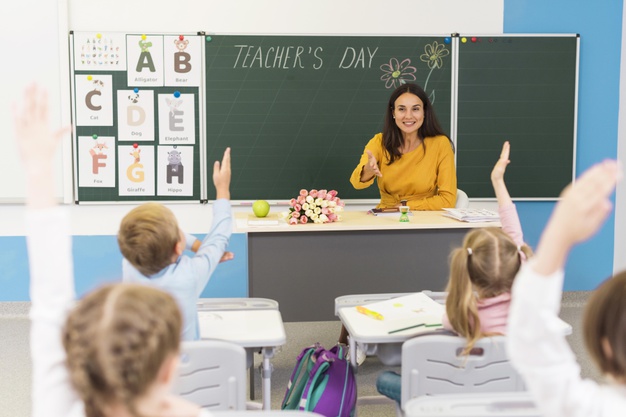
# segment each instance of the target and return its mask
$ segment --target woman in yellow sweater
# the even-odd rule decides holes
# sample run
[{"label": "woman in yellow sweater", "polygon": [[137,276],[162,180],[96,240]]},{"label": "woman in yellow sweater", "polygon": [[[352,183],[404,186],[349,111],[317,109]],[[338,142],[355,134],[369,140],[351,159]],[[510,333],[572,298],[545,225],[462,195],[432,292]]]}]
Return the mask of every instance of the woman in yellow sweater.
[{"label": "woman in yellow sweater", "polygon": [[355,189],[363,189],[372,185],[376,176],[381,198],[378,208],[399,207],[401,200],[407,200],[410,210],[439,210],[445,207],[455,207],[457,184],[453,145],[440,127],[430,101],[422,88],[414,84],[404,84],[396,89],[390,97],[385,116],[383,132],[376,135],[369,141],[358,165],[353,172],[350,181]]}]

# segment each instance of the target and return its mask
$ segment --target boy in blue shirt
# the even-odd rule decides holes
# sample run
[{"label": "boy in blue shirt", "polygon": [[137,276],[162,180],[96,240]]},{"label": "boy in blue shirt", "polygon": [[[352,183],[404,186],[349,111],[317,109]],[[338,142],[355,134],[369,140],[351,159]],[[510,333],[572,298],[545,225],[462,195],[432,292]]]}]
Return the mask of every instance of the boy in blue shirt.
[{"label": "boy in blue shirt", "polygon": [[[122,220],[118,234],[118,241],[123,257],[123,281],[153,285],[171,293],[177,301],[183,316],[183,340],[199,340],[199,334],[196,304],[210,277],[221,260],[227,260],[233,255],[225,251],[232,232],[232,219],[229,190],[231,175],[230,148],[226,148],[222,162],[216,161],[214,165],[213,180],[216,190],[216,200],[213,205],[213,216],[211,229],[200,244],[196,238],[181,231],[174,215],[167,207],[157,203],[146,203],[130,211]],[[186,248],[197,253],[191,256],[182,255]]]}]

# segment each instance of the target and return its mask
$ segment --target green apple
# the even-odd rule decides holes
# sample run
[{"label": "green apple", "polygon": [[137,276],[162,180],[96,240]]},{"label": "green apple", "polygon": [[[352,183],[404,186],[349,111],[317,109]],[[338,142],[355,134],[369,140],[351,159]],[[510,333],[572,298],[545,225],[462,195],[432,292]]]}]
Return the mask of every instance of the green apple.
[{"label": "green apple", "polygon": [[266,217],[268,214],[270,210],[270,206],[268,202],[264,200],[258,200],[253,203],[252,208],[253,211],[256,217]]}]

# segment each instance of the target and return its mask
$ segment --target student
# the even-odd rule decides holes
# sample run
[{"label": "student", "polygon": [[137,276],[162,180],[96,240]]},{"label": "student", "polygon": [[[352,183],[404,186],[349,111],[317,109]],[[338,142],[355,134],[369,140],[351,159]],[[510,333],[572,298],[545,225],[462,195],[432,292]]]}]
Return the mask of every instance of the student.
[{"label": "student", "polygon": [[398,207],[404,199],[411,210],[439,210],[445,207],[454,207],[456,201],[457,183],[453,145],[440,126],[431,103],[423,89],[415,84],[403,84],[391,93],[385,112],[383,132],[377,134],[368,142],[357,166],[350,177],[350,181],[355,189],[363,189],[372,185],[376,178],[381,198],[378,208],[387,208]]},{"label": "student", "polygon": [[583,316],[583,332],[586,344],[591,356],[607,378],[609,384],[603,385],[581,378],[579,366],[558,324],[558,320],[564,275],[563,270],[568,254],[574,245],[585,240],[598,231],[611,210],[610,196],[622,174],[617,161],[606,161],[590,168],[574,183],[564,190],[542,235],[535,256],[520,271],[514,285],[508,332],[507,349],[512,362],[524,379],[542,415],[548,417],[556,416],[581,417],[620,416],[626,413],[626,272],[622,272],[607,280],[594,291],[587,303]]},{"label": "student", "polygon": [[[502,228],[491,228],[475,229],[467,233],[461,248],[455,249],[451,254],[449,282],[447,286],[446,313],[443,318],[444,328],[451,330],[466,338],[468,342],[462,354],[467,354],[481,337],[499,334],[505,334],[511,297],[510,293],[513,281],[521,265],[533,252],[523,241],[523,235],[516,208],[509,195],[504,179],[506,168],[509,163],[510,143],[505,141],[499,159],[492,170],[491,177],[492,183],[498,202]],[[376,381],[379,392],[401,403],[401,376],[393,372],[383,372]]]},{"label": "student", "polygon": [[[232,231],[232,220],[229,188],[231,175],[230,148],[226,148],[222,163],[216,162],[214,167],[213,180],[216,190],[216,200],[213,205],[213,217],[211,229],[199,246],[195,237],[182,233],[173,212],[161,204],[155,203],[146,203],[130,211],[122,220],[118,234],[118,241],[123,257],[123,280],[128,282],[154,285],[171,293],[176,298],[183,315],[183,329],[182,336],[184,340],[199,340],[199,334],[196,303],[220,261],[228,257],[229,252],[225,253]],[[185,249],[195,250],[195,255],[190,257],[182,254]]]},{"label": "student", "polygon": [[177,369],[180,337],[181,317],[175,302],[171,296],[155,288],[128,284],[108,285],[93,292],[75,304],[69,212],[55,204],[53,162],[55,151],[67,129],[51,132],[48,125],[47,97],[39,88],[32,86],[26,90],[24,101],[15,111],[17,143],[23,162],[27,186],[27,204],[26,223],[30,273],[31,319],[30,347],[33,367],[32,386],[32,416],[37,417],[115,417],[146,416],[165,417],[174,416],[205,417],[210,415],[199,407],[169,393],[170,386]]}]

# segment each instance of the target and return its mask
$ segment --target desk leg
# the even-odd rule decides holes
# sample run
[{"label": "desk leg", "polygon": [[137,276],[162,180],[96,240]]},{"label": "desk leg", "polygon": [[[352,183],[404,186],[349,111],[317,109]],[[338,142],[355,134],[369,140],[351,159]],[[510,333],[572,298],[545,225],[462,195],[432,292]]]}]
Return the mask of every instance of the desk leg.
[{"label": "desk leg", "polygon": [[249,369],[249,384],[250,400],[254,401],[255,399],[255,395],[254,388],[255,390],[254,381],[254,375],[255,369],[254,362],[251,367]]},{"label": "desk leg", "polygon": [[263,410],[271,410],[271,378],[272,370],[270,360],[274,355],[274,348],[270,347],[264,347],[262,350],[263,355],[262,384],[262,394]]},{"label": "desk leg", "polygon": [[355,374],[358,372],[358,367],[356,359],[356,352],[357,346],[356,341],[353,337],[349,336],[348,335],[349,349],[349,360]]}]

